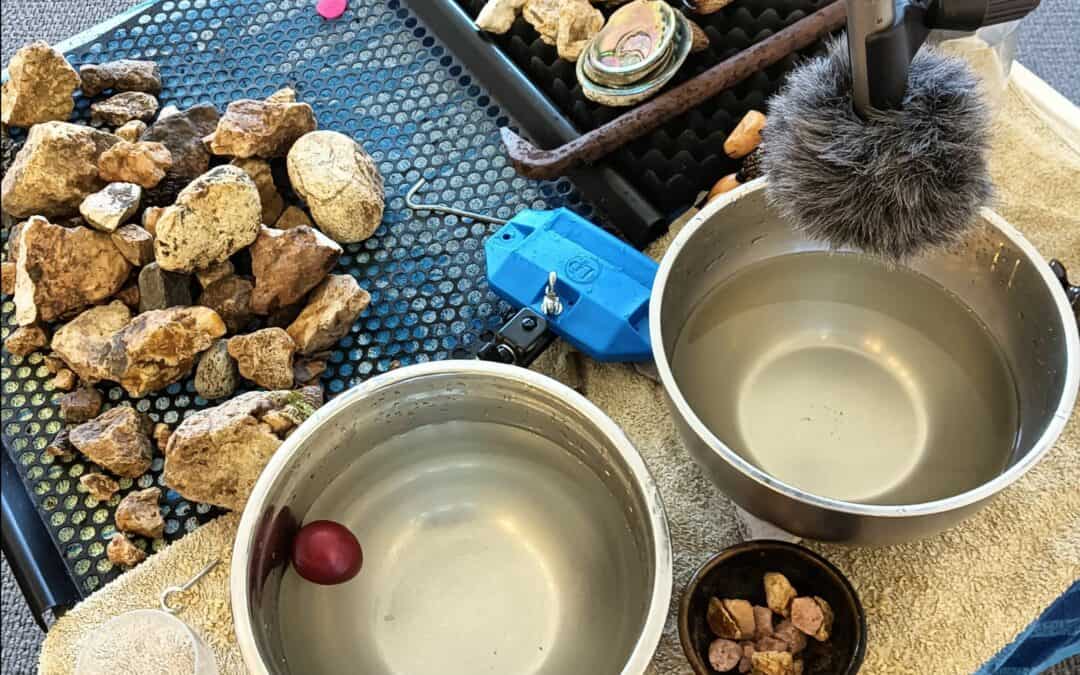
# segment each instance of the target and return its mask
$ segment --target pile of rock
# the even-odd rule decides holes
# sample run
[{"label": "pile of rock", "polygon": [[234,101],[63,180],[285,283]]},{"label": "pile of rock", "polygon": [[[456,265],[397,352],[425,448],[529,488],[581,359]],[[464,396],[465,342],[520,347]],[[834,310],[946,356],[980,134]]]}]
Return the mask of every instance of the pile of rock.
[{"label": "pile of rock", "polygon": [[[236,100],[221,114],[211,105],[160,109],[161,75],[154,62],[129,60],[71,68],[61,53],[40,41],[17,51],[1,96],[4,127],[29,127],[26,140],[3,177],[0,200],[12,223],[2,272],[3,294],[14,298],[16,328],[6,338],[3,348],[21,357],[44,348],[54,388],[69,392],[60,399],[61,418],[76,426],[62,430],[46,450],[59,455],[79,452],[103,470],[82,476],[80,483],[93,498],[112,503],[121,486],[109,474],[135,480],[149,470],[155,451],[165,454],[165,484],[189,499],[240,509],[266,460],[292,429],[323,401],[316,382],[326,366],[327,351],[350,330],[371,299],[352,276],[331,274],[346,244],[368,239],[381,222],[384,205],[383,181],[372,158],[348,135],[318,129],[314,111],[286,87],[264,100]],[[246,381],[262,388],[193,415],[172,431],[126,405],[105,410],[96,382],[117,382],[131,397],[143,397],[193,374],[197,393],[207,400],[227,399]],[[136,564],[146,553],[126,533],[153,539],[163,535],[157,487],[126,494],[116,507],[117,534],[107,551],[116,564]],[[92,126],[70,123],[78,88],[87,97],[105,95],[91,105]],[[284,203],[290,188],[307,206]]]}]

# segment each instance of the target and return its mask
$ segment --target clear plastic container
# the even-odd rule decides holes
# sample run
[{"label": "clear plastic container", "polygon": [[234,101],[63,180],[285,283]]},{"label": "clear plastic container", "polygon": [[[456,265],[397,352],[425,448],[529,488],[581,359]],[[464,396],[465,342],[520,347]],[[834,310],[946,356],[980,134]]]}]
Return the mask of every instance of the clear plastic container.
[{"label": "clear plastic container", "polygon": [[931,31],[927,43],[933,45],[946,52],[960,56],[966,59],[982,80],[984,94],[994,108],[998,108],[1007,84],[1012,64],[1015,59],[1018,33],[1020,20],[985,27],[973,32],[943,31]]}]

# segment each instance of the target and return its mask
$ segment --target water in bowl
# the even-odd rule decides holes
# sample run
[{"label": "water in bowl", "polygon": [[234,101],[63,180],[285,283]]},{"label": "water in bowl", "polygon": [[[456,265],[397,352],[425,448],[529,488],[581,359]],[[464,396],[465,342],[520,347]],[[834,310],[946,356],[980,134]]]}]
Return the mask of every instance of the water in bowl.
[{"label": "water in bowl", "polygon": [[305,581],[290,569],[284,574],[279,597],[280,628],[288,671],[295,675],[350,672],[371,675],[459,674],[560,675],[573,672],[618,673],[636,642],[652,590],[644,559],[630,531],[628,515],[603,481],[586,465],[561,446],[523,429],[493,423],[456,421],[420,427],[372,448],[357,448],[357,460],[331,482],[304,517],[305,522],[325,518],[340,521],[358,536],[364,551],[364,567],[353,580],[338,586],[318,586]]},{"label": "water in bowl", "polygon": [[751,266],[718,285],[701,300],[680,333],[671,363],[681,392],[699,418],[725,444],[770,475],[808,492],[836,499],[873,504],[914,504],[956,495],[992,479],[1006,467],[1016,442],[1019,414],[1015,383],[1001,350],[979,318],[953,295],[921,274],[862,255],[809,252],[771,258]]}]

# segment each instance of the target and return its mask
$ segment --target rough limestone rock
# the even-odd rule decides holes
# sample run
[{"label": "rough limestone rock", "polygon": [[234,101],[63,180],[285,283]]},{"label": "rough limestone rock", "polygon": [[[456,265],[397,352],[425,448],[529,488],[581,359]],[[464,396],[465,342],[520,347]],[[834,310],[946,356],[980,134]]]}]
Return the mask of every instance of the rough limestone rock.
[{"label": "rough limestone rock", "polygon": [[0,264],[0,292],[5,296],[9,296],[13,295],[15,287],[16,263],[6,261]]},{"label": "rough limestone rock", "polygon": [[116,127],[121,126],[133,120],[139,120],[145,122],[151,122],[158,109],[158,102],[155,97],[144,92],[123,92],[91,105],[91,119],[95,122],[99,122]]},{"label": "rough limestone rock", "polygon": [[159,450],[163,453],[171,436],[172,430],[168,424],[161,422],[154,424],[153,431],[153,438]]},{"label": "rough limestone rock", "polygon": [[339,243],[364,241],[374,233],[381,221],[384,207],[384,194],[383,179],[372,159],[357,142],[341,133],[330,131],[317,131],[305,135],[294,144],[288,155],[287,164],[289,178],[296,193],[305,200],[314,219],[320,230]]},{"label": "rough limestone rock", "polygon": [[174,205],[166,208],[156,223],[155,258],[163,269],[188,273],[223,261],[233,254],[251,244],[258,235],[261,223],[261,208],[258,191],[254,182],[244,171],[234,166],[225,165],[216,167],[195,180],[180,192]]},{"label": "rough limestone rock", "polygon": [[359,286],[354,277],[347,275],[330,275],[310,296],[308,304],[286,330],[295,343],[300,354],[308,355],[329,349],[348,333],[353,324],[370,302],[370,294]]},{"label": "rough limestone rock", "polygon": [[83,386],[62,396],[60,400],[60,415],[63,420],[69,423],[81,423],[91,420],[100,413],[103,403],[103,397],[98,390],[90,386]]},{"label": "rough limestone rock", "polygon": [[219,314],[226,323],[229,333],[235,334],[240,332],[246,328],[253,318],[254,314],[251,308],[251,302],[254,285],[250,279],[239,276],[231,276],[215,282],[208,286],[199,297],[197,304],[210,308]]},{"label": "rough limestone rock", "polygon": [[195,373],[194,384],[197,393],[205,399],[210,400],[225,398],[232,395],[239,385],[239,374],[236,361],[228,354],[228,340],[221,339],[215,341],[214,345],[201,356]]},{"label": "rough limestone rock", "polygon": [[157,64],[151,61],[123,59],[101,64],[89,64],[81,66],[79,72],[82,81],[81,88],[85,96],[92,97],[108,89],[119,91],[137,91],[156,95],[160,93],[162,86],[160,72]]},{"label": "rough limestone rock", "polygon": [[475,19],[475,23],[478,29],[492,34],[504,34],[510,30],[521,8],[525,4],[525,0],[488,0]]},{"label": "rough limestone rock", "polygon": [[274,229],[284,230],[302,226],[314,227],[314,224],[306,212],[296,206],[290,205],[284,209],[278,219],[273,224]]},{"label": "rough limestone rock", "polygon": [[295,96],[289,89],[289,93],[280,92],[265,100],[240,99],[229,104],[216,129],[208,141],[212,154],[244,158],[255,157],[270,158],[285,156],[289,149],[297,139],[316,128],[315,116],[309,103],[295,103]]},{"label": "rough limestone rock", "polygon": [[109,304],[93,307],[83,312],[74,319],[56,330],[51,343],[52,351],[85,382],[90,383],[111,379],[111,371],[106,360],[110,350],[112,337],[131,321],[131,311],[122,301],[115,300]]},{"label": "rough limestone rock", "polygon": [[537,32],[544,43],[554,46],[557,42],[558,27],[562,0],[527,0],[523,9],[523,17]]},{"label": "rough limestone rock", "polygon": [[80,78],[61,53],[51,47],[47,43],[38,41],[19,49],[11,59],[8,68],[9,80],[3,84],[0,96],[0,118],[5,126],[26,127],[49,121],[68,121],[74,108],[73,92],[79,87]]},{"label": "rough limestone rock", "polygon": [[99,177],[97,165],[101,153],[119,141],[119,137],[89,127],[61,122],[46,122],[32,127],[23,146],[19,151],[3,179],[0,195],[3,210],[15,217],[23,218],[38,215],[48,218],[61,218],[78,214],[79,205],[86,196],[103,188],[107,182]]},{"label": "rough limestone rock", "polygon": [[139,303],[140,312],[165,309],[171,307],[192,305],[192,299],[190,290],[191,281],[188,275],[169,272],[161,269],[158,263],[154,262],[143,267],[138,276],[138,285],[140,298]]},{"label": "rough limestone rock", "polygon": [[235,273],[235,266],[230,260],[226,260],[209,267],[197,270],[195,274],[200,286],[205,289],[217,281],[233,276]]},{"label": "rough limestone rock", "polygon": [[232,164],[242,169],[252,178],[258,189],[262,211],[262,224],[271,225],[278,219],[284,207],[284,202],[274,182],[271,167],[267,161],[255,158],[233,159]]},{"label": "rough limestone rock", "polygon": [[50,382],[54,390],[59,391],[70,391],[76,388],[78,384],[78,379],[74,372],[68,369],[60,369]]},{"label": "rough limestone rock", "polygon": [[16,270],[15,301],[15,321],[22,326],[40,321],[49,322],[67,314],[104,301],[122,288],[132,267],[111,241],[110,235],[84,227],[68,228],[51,224],[43,218],[35,217],[30,219],[22,229]]},{"label": "rough limestone rock", "polygon": [[305,294],[321,282],[335,265],[343,250],[338,244],[319,232],[309,227],[301,226],[287,230],[280,230],[264,227],[250,249],[252,269],[255,279],[255,286],[252,298],[252,308],[255,313],[264,315],[300,301]]},{"label": "rough limestone rock", "polygon": [[52,456],[62,458],[66,461],[74,458],[75,449],[70,440],[70,429],[66,427],[60,429],[45,448],[46,453]]},{"label": "rough limestone rock", "polygon": [[80,212],[85,220],[91,227],[104,232],[111,233],[135,214],[138,209],[142,194],[142,188],[134,183],[112,182],[100,191],[87,196],[80,205]]},{"label": "rough limestone rock", "polygon": [[124,496],[116,508],[115,518],[117,529],[126,532],[132,532],[154,540],[163,536],[165,523],[160,511],[159,504],[161,490],[155,487],[134,491]]},{"label": "rough limestone rock", "polygon": [[138,141],[141,136],[147,129],[147,124],[139,120],[132,120],[117,128],[114,132],[116,136],[127,142],[134,143]]},{"label": "rough limestone rock", "polygon": [[112,337],[106,357],[109,365],[109,379],[116,381],[133,397],[140,397],[163,388],[187,375],[194,367],[197,356],[211,346],[215,339],[225,334],[225,324],[214,311],[204,307],[192,306],[150,311],[139,315]]},{"label": "rough limestone rock", "polygon": [[119,484],[111,478],[101,473],[89,473],[80,477],[79,482],[87,491],[90,495],[101,502],[108,502],[119,489]]},{"label": "rough limestone rock", "polygon": [[572,62],[576,61],[590,40],[598,33],[605,23],[605,19],[600,10],[593,7],[588,0],[565,0],[560,6],[556,40],[557,51],[560,58]]},{"label": "rough limestone rock", "polygon": [[106,549],[107,559],[115,565],[130,567],[137,565],[146,559],[147,554],[136,546],[122,533],[115,533],[110,539]]},{"label": "rough limestone rock", "polygon": [[24,357],[49,345],[49,338],[43,327],[36,325],[17,327],[6,339],[3,344],[4,350],[16,356]]},{"label": "rough limestone rock", "polygon": [[150,468],[152,453],[150,442],[145,433],[145,422],[140,414],[131,407],[123,406],[110,409],[96,418],[73,428],[70,433],[70,440],[73,446],[93,462],[122,477],[137,478]]},{"label": "rough limestone rock", "polygon": [[265,328],[246,335],[236,336],[228,340],[228,353],[236,360],[240,374],[245,378],[266,389],[283,389],[293,386],[292,358],[296,348],[292,338],[282,328]]},{"label": "rough limestone rock", "polygon": [[170,152],[172,163],[163,180],[145,196],[146,203],[153,206],[166,206],[172,204],[181,190],[190,182],[208,170],[211,156],[203,141],[204,137],[214,131],[220,118],[217,110],[211,104],[201,104],[167,116],[163,114],[145,131],[140,140],[144,142],[157,142],[163,144]]},{"label": "rough limestone rock", "polygon": [[309,358],[302,358],[294,361],[293,374],[294,372],[294,380],[297,385],[306,385],[314,383],[318,378],[327,368],[327,363],[325,359]]},{"label": "rough limestone rock", "polygon": [[156,225],[161,215],[165,211],[163,207],[150,206],[144,209],[142,220],[142,225],[151,235],[156,237]]},{"label": "rough limestone rock", "polygon": [[127,224],[119,227],[111,235],[112,242],[128,262],[137,267],[141,267],[149,264],[154,260],[153,237],[146,229],[134,224]]},{"label": "rough limestone rock", "polygon": [[189,416],[174,431],[165,452],[164,483],[188,499],[236,510],[242,509],[262,469],[281,443],[281,439],[262,418],[272,411],[285,412],[303,422],[318,406],[317,399],[298,391],[247,392],[216,407],[197,412]]},{"label": "rough limestone rock", "polygon": [[103,180],[133,183],[147,189],[155,187],[163,180],[172,164],[172,155],[164,144],[155,142],[135,142],[121,141],[102,153],[98,161],[99,174]]}]

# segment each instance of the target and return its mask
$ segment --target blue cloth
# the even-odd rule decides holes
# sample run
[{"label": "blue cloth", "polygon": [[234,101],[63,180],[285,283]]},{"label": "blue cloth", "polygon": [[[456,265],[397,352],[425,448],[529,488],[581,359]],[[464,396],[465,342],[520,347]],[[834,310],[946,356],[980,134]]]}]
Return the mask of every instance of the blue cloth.
[{"label": "blue cloth", "polygon": [[976,675],[1035,675],[1073,655],[1080,654],[1080,581],[1077,581],[1061,596],[1011,644],[1006,647],[980,669]]}]

